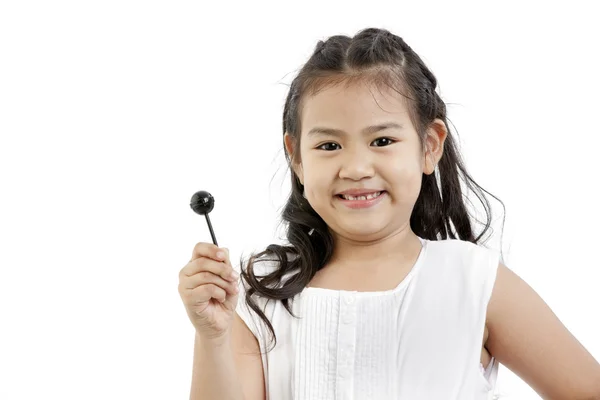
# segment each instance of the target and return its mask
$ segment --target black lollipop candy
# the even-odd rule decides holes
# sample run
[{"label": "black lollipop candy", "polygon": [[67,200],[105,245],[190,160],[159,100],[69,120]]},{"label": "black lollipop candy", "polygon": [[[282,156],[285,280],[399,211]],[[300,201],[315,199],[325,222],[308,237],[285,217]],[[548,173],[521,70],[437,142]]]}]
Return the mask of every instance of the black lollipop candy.
[{"label": "black lollipop candy", "polygon": [[193,195],[191,199],[190,206],[194,212],[198,214],[205,215],[212,239],[213,242],[217,247],[218,245],[211,223],[208,214],[213,210],[214,206],[214,198],[209,192],[205,191],[198,191]]}]

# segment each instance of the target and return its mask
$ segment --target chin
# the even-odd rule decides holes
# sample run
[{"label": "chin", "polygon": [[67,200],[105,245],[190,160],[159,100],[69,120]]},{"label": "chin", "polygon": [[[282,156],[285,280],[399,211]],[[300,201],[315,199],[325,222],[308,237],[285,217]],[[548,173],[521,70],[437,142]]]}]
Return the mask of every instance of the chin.
[{"label": "chin", "polygon": [[341,231],[345,233],[345,236],[349,235],[353,237],[369,237],[380,234],[384,228],[383,224],[375,223],[363,223],[357,222],[356,224],[346,225],[348,224],[340,225]]}]

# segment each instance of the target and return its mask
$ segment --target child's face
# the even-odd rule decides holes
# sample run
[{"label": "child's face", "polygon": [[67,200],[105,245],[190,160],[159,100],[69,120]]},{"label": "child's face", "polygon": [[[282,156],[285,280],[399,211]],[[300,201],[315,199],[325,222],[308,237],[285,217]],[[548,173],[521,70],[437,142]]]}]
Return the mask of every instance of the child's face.
[{"label": "child's face", "polygon": [[[350,239],[373,240],[390,234],[409,225],[410,217],[420,191],[422,173],[433,173],[434,165],[439,159],[436,154],[424,157],[417,133],[411,122],[401,95],[383,92],[361,85],[357,85],[350,88],[336,87],[321,91],[316,96],[305,99],[303,113],[301,139],[301,163],[294,168],[305,189],[305,194],[312,207],[323,219],[334,233]],[[349,207],[337,196],[340,192],[353,188],[381,190],[385,191],[377,203],[371,207],[355,209]],[[385,123],[396,123],[403,128],[390,128],[364,135],[361,131],[366,127]],[[434,137],[427,140],[429,148],[438,146],[439,157],[445,133],[432,131]],[[338,136],[324,133],[308,134],[315,127],[338,129],[346,132]],[[287,136],[286,144],[291,154],[291,143]]]}]

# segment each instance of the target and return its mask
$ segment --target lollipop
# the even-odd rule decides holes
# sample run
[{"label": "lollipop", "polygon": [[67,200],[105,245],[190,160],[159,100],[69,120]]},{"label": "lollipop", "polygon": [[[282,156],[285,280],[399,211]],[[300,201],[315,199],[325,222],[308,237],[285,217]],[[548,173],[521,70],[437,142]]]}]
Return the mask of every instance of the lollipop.
[{"label": "lollipop", "polygon": [[214,206],[214,198],[209,192],[205,191],[198,191],[193,195],[191,199],[190,206],[194,212],[198,214],[205,215],[212,239],[213,243],[218,246],[217,242],[212,226],[210,219],[208,214],[213,210]]}]

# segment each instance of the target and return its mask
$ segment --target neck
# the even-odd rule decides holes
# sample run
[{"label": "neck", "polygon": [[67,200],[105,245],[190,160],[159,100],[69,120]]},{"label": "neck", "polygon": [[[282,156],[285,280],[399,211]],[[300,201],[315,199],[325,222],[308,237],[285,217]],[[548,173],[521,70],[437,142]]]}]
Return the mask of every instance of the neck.
[{"label": "neck", "polygon": [[421,246],[419,239],[410,227],[410,222],[406,225],[384,237],[369,241],[357,241],[334,233],[334,242],[335,244],[333,254],[329,264],[348,269],[362,269],[367,265],[371,268],[384,268],[389,265],[398,265],[398,262],[411,260],[415,253],[420,252]]}]

